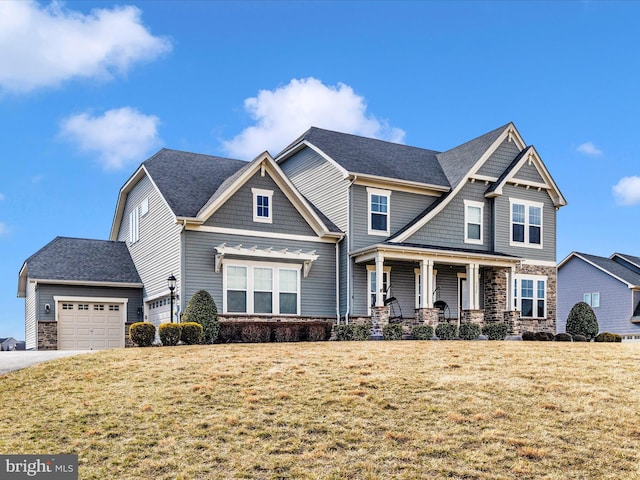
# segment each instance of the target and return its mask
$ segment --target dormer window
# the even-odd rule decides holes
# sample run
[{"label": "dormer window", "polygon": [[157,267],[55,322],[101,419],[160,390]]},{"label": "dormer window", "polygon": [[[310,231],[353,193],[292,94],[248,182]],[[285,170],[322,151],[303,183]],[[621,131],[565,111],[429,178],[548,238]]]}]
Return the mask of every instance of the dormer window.
[{"label": "dormer window", "polygon": [[367,188],[368,196],[368,233],[372,235],[381,235],[388,236],[390,231],[389,224],[389,211],[391,191],[372,188]]},{"label": "dormer window", "polygon": [[253,222],[272,223],[272,212],[273,208],[272,201],[273,191],[254,188],[252,188],[253,198]]}]

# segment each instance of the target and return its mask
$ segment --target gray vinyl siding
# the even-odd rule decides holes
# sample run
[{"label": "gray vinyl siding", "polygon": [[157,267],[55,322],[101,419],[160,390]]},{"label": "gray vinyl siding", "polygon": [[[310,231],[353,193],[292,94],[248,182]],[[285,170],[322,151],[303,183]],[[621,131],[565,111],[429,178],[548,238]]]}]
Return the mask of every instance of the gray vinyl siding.
[{"label": "gray vinyl siding", "polygon": [[616,333],[621,335],[640,334],[640,325],[631,323],[630,319],[633,313],[632,291],[625,284],[578,258],[573,257],[564,264],[558,271],[558,284],[557,332],[564,332],[566,327],[566,321],[571,308],[577,303],[582,301],[585,293],[600,292],[600,307],[594,308],[599,327],[599,331]]},{"label": "gray vinyl siding", "polygon": [[351,280],[347,277],[348,253],[348,240],[345,236],[339,244],[339,285],[338,283],[339,291],[339,295],[340,315],[341,317],[347,314],[348,307],[347,288],[348,282]]},{"label": "gray vinyl siding", "polygon": [[[178,280],[176,293],[180,295],[181,284],[180,253],[180,232],[182,227],[176,224],[175,217],[160,194],[146,175],[138,183],[128,195],[120,227],[118,233],[117,240],[127,242],[130,253],[137,270],[144,285],[144,298],[154,298],[168,293],[167,279],[172,272]],[[129,215],[132,210],[140,205],[144,198],[148,198],[149,206],[149,212],[140,218],[139,224],[140,240],[133,244],[129,244]]]},{"label": "gray vinyl siding", "polygon": [[[297,235],[315,235],[314,231],[269,175],[262,176],[257,173],[243,185],[203,224],[207,226],[211,226],[277,233],[285,233]],[[272,223],[253,222],[253,197],[252,188],[267,190],[273,191],[272,204]]]},{"label": "gray vinyl siding", "polygon": [[37,349],[37,320],[36,315],[37,291],[34,283],[33,283],[27,279],[26,295],[25,302],[25,348],[28,350],[33,349]]},{"label": "gray vinyl siding", "polygon": [[[445,302],[449,308],[448,312],[449,318],[458,318],[459,314],[459,284],[458,275],[466,272],[465,266],[457,266],[443,265],[435,264],[433,270],[437,270],[436,281],[436,292],[434,296],[434,301],[440,300]],[[481,287],[480,292],[483,292]]]},{"label": "gray vinyl siding", "polygon": [[[389,207],[390,236],[396,232],[418,216],[421,212],[434,202],[437,197],[430,196],[401,191],[390,190]],[[383,241],[387,237],[383,235],[368,235],[369,210],[367,186],[352,185],[352,204],[351,225],[352,229],[351,244],[353,250]]]},{"label": "gray vinyl siding", "polygon": [[[468,182],[452,200],[432,219],[412,236],[408,238],[406,242],[421,244],[446,247],[454,249],[462,248],[486,251],[491,251],[493,247],[492,243],[491,202],[483,197],[487,187],[483,182]],[[483,244],[481,245],[464,242],[464,199],[483,203]]]},{"label": "gray vinyl siding", "polygon": [[344,232],[348,232],[348,194],[349,180],[345,179],[342,171],[337,167],[310,148],[305,148],[279,165],[300,192],[337,226]]},{"label": "gray vinyl siding", "polygon": [[[235,235],[232,236],[207,232],[184,231],[184,253],[186,274],[185,285],[185,294],[182,300],[183,308],[196,291],[203,289],[211,294],[218,307],[219,312],[223,312],[223,272],[221,267],[219,274],[215,272],[215,247],[223,243],[256,246],[260,249],[267,249],[271,247],[275,250],[287,248],[291,251],[300,249],[304,252],[315,250],[319,257],[313,264],[307,279],[301,274],[301,316],[336,316],[336,252],[334,243],[296,241],[296,240]],[[288,263],[283,259],[251,258],[257,262]],[[232,263],[233,257],[227,256],[224,261]]]},{"label": "gray vinyl siding", "polygon": [[[495,233],[495,247],[496,251],[510,255],[534,260],[555,262],[556,258],[556,210],[553,202],[545,190],[530,189],[509,185],[505,185],[503,189],[503,195],[494,198],[495,220],[496,224]],[[510,246],[511,230],[511,215],[510,198],[519,200],[543,203],[543,217],[542,248],[534,248],[523,246]]]},{"label": "gray vinyl siding", "polygon": [[537,169],[533,163],[526,162],[514,176],[515,179],[523,180],[541,183],[545,183],[543,179]]},{"label": "gray vinyl siding", "polygon": [[499,178],[520,152],[515,143],[516,142],[505,140],[496,150],[491,156],[480,168],[477,173],[481,175],[484,175],[492,177]]},{"label": "gray vinyl siding", "polygon": [[[38,298],[37,313],[39,321],[55,321],[56,316],[55,307],[54,296],[71,297],[90,297],[127,299],[127,322],[134,322],[143,320],[137,314],[137,309],[142,307],[142,296],[141,289],[137,288],[108,287],[90,286],[58,285],[54,284],[39,284],[38,289]],[[51,312],[46,315],[45,308],[46,303],[51,306]]]}]

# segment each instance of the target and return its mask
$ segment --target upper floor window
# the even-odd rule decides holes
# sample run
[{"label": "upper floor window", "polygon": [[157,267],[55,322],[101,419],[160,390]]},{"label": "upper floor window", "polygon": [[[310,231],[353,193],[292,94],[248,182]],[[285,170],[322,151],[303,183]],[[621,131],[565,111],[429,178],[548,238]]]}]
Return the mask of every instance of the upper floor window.
[{"label": "upper floor window", "polygon": [[387,190],[383,190],[372,188],[367,188],[368,196],[368,233],[375,235],[383,235],[388,236],[390,231],[389,226],[389,209],[391,192]]},{"label": "upper floor window", "polygon": [[464,200],[465,210],[465,230],[464,243],[481,244],[483,243],[483,214],[484,204],[481,202],[477,202],[468,200]]},{"label": "upper floor window", "polygon": [[542,248],[543,203],[540,203],[514,199],[510,199],[511,211],[511,233],[510,244],[513,246],[528,246],[538,248]]},{"label": "upper floor window", "polygon": [[272,212],[273,208],[272,201],[273,191],[254,188],[252,188],[253,198],[253,221],[267,223],[272,223]]},{"label": "upper floor window", "polygon": [[546,285],[547,277],[534,275],[530,276],[520,275],[516,275],[514,283],[514,298],[516,310],[520,310],[521,317],[530,318],[546,318]]},{"label": "upper floor window", "polygon": [[599,307],[600,301],[600,293],[598,292],[594,292],[592,293],[585,293],[583,297],[585,303],[589,304],[592,308],[596,308]]}]

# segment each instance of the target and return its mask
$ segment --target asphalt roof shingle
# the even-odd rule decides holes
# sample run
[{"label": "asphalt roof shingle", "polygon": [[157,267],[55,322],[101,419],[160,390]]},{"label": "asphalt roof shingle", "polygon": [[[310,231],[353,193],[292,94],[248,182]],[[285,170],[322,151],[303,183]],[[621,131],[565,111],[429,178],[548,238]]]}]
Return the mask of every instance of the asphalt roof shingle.
[{"label": "asphalt roof shingle", "polygon": [[25,261],[29,277],[41,280],[59,280],[116,283],[142,283],[125,242],[61,237],[56,238]]},{"label": "asphalt roof shingle", "polygon": [[576,254],[598,266],[607,272],[619,278],[632,285],[640,286],[640,275],[639,275],[617,262],[608,258],[577,252]]}]

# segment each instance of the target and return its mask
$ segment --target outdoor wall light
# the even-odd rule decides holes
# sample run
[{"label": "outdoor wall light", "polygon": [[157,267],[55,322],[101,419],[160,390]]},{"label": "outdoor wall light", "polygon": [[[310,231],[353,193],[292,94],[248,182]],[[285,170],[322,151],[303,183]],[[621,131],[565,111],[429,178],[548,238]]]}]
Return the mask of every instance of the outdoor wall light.
[{"label": "outdoor wall light", "polygon": [[51,312],[51,308],[50,304],[45,304],[45,313],[48,314]]}]

